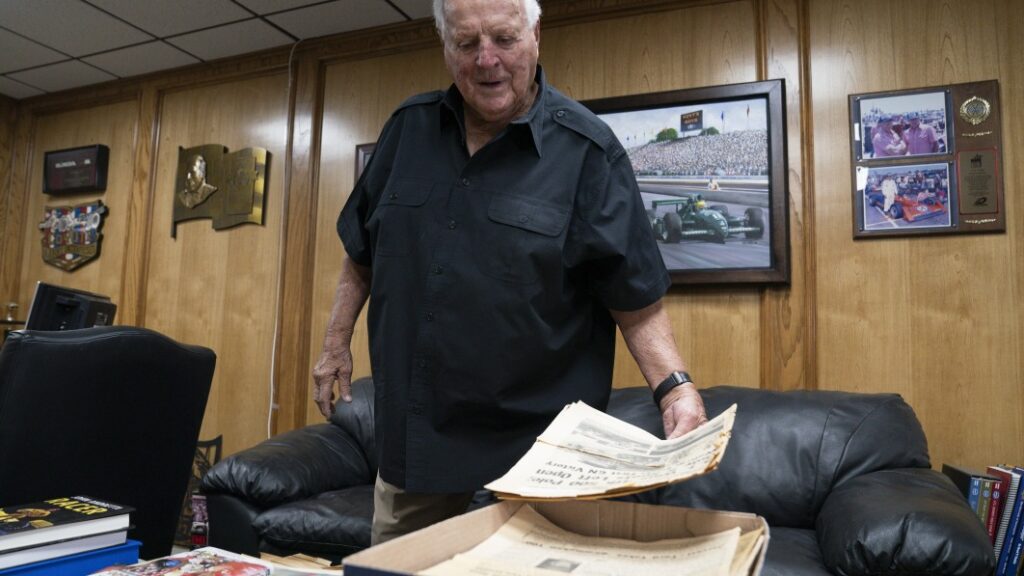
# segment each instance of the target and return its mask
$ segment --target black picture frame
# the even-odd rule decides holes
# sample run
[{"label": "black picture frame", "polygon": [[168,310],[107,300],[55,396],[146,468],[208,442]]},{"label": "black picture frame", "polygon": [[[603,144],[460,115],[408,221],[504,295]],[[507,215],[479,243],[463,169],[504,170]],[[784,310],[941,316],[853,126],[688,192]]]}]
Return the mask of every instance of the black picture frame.
[{"label": "black picture frame", "polygon": [[772,80],[606,98],[581,102],[610,126],[630,156],[654,235],[674,284],[788,284],[790,279],[786,123],[784,80]]}]

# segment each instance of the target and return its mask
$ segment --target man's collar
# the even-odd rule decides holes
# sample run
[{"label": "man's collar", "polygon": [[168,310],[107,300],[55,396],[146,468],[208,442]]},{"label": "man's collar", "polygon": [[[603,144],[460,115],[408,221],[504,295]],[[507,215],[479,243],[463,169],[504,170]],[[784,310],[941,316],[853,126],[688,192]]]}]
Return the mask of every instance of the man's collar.
[{"label": "man's collar", "polygon": [[537,85],[537,93],[534,101],[530,109],[527,114],[513,121],[511,125],[520,126],[530,131],[537,156],[541,156],[541,146],[544,115],[543,111],[545,107],[546,91],[546,80],[544,72],[540,64],[538,62],[535,77],[535,81]]},{"label": "man's collar", "polygon": [[[537,155],[541,156],[541,147],[545,100],[546,96],[546,77],[540,64],[538,64],[535,79],[537,86],[537,93],[534,101],[529,111],[524,115],[512,121],[509,127],[518,130],[528,130]],[[459,125],[461,134],[465,137],[464,110],[464,99],[454,83],[448,89],[441,106],[442,122],[453,120]]]}]

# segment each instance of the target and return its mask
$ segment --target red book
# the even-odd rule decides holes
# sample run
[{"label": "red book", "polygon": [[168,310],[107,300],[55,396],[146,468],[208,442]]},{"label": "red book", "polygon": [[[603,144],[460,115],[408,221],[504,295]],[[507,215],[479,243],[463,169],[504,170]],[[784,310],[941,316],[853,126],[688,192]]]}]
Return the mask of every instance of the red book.
[{"label": "red book", "polygon": [[1002,497],[1004,483],[1002,479],[997,479],[992,482],[991,495],[991,500],[986,521],[986,527],[990,537],[991,543],[995,544],[1004,499]]}]

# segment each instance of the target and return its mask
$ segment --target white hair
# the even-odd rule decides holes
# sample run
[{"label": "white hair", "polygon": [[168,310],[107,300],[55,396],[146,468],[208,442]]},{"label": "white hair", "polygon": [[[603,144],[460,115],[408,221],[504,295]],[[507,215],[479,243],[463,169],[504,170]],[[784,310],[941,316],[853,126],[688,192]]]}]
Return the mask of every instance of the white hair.
[{"label": "white hair", "polygon": [[[446,0],[433,0],[433,13],[436,27],[443,41],[447,42],[446,29]],[[538,0],[520,0],[524,9],[528,28],[532,29],[539,20],[541,13],[541,8]]]}]

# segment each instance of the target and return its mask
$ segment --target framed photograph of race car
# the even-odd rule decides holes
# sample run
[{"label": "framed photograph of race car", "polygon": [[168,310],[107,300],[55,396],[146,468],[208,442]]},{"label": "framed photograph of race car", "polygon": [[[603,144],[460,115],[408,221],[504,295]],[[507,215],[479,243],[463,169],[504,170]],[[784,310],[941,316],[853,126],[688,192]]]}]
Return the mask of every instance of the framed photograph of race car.
[{"label": "framed photograph of race car", "polygon": [[789,282],[789,251],[784,82],[779,80],[679,90],[586,101],[582,102],[609,125],[625,149],[635,173],[648,218],[646,223],[656,240],[664,262],[675,284],[784,284]]},{"label": "framed photograph of race car", "polygon": [[859,201],[855,208],[858,214],[860,234],[868,235],[882,233],[922,231],[948,231],[955,224],[951,215],[957,213],[956,182],[950,178],[951,164],[947,162],[938,163],[859,166],[856,171],[856,183],[859,193]]}]

